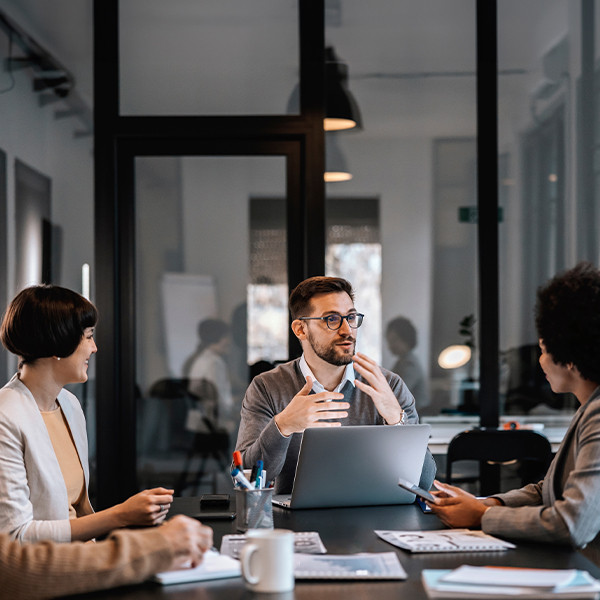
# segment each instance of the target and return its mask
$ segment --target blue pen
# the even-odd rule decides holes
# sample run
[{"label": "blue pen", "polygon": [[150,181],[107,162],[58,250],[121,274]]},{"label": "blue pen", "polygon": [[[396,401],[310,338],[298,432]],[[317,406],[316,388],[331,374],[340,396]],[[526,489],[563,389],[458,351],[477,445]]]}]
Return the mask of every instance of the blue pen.
[{"label": "blue pen", "polygon": [[237,467],[231,471],[231,476],[245,488],[248,489],[254,489],[254,488],[247,479],[241,471]]},{"label": "blue pen", "polygon": [[257,475],[255,481],[255,486],[258,490],[259,489],[263,487],[262,481],[263,482],[262,476],[263,470],[263,464],[264,464],[262,460],[258,460],[256,464],[256,471]]}]

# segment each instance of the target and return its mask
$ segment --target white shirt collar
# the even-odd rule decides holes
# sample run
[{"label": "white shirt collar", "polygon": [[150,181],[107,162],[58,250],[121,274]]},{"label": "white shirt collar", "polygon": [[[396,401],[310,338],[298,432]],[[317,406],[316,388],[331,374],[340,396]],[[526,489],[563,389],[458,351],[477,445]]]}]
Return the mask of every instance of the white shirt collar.
[{"label": "white shirt collar", "polygon": [[[305,378],[306,379],[309,375],[313,380],[312,392],[318,393],[326,391],[324,387],[316,378],[312,372],[305,359],[304,354],[302,354],[299,363],[300,370]],[[355,387],[355,373],[352,362],[346,365],[343,377],[340,383],[332,392],[340,392],[348,381]]]}]

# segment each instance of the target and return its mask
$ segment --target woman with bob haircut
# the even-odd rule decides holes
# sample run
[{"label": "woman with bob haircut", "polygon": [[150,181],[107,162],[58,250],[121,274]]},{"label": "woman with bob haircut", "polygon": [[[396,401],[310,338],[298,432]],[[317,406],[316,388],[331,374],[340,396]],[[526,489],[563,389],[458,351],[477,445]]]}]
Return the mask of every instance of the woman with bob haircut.
[{"label": "woman with bob haircut", "polygon": [[67,384],[87,382],[88,360],[97,350],[93,336],[98,316],[94,305],[74,291],[51,285],[37,285],[22,290],[8,306],[0,327],[0,339],[7,350],[19,357],[19,370],[0,391],[0,530],[21,541],[51,540],[61,542],[88,540],[125,526],[148,526],[163,522],[172,500],[172,490],[157,488],[143,491],[108,509],[94,513],[88,497],[89,472],[87,439],[84,414],[76,397],[62,387]]},{"label": "woman with bob haircut", "polygon": [[600,491],[600,271],[589,263],[580,263],[574,268],[556,276],[537,292],[536,323],[541,351],[539,362],[554,393],[573,393],[580,404],[544,479],[538,483],[480,500],[456,487],[434,482],[439,491],[431,509],[450,527],[480,527],[486,533],[509,538],[569,545],[579,550],[596,564],[600,564],[600,511],[597,504]]}]

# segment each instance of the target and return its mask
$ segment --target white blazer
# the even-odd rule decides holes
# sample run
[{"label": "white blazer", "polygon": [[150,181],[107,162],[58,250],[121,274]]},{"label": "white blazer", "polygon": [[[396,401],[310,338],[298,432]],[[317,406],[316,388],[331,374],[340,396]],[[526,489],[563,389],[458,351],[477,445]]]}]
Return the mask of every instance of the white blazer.
[{"label": "white blazer", "polygon": [[[13,538],[27,543],[46,539],[61,542],[71,542],[68,498],[65,482],[46,427],[37,405],[29,389],[15,375],[0,391],[0,532],[9,534]],[[83,468],[86,490],[83,509],[84,515],[93,512],[87,492],[89,485],[88,448],[84,414],[76,397],[63,388],[57,398],[68,424]]]}]

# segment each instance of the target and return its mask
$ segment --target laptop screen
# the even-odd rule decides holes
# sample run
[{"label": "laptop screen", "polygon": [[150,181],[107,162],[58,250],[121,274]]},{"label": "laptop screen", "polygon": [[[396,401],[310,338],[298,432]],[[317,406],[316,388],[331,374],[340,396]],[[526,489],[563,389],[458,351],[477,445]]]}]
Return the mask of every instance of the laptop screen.
[{"label": "laptop screen", "polygon": [[414,494],[400,488],[397,484],[400,477],[415,483],[419,482],[430,433],[430,425],[424,424],[397,426],[351,426],[331,428],[309,428],[304,432],[294,481],[290,508],[304,508],[405,504],[414,502]]}]

